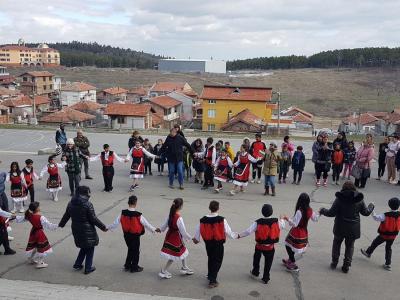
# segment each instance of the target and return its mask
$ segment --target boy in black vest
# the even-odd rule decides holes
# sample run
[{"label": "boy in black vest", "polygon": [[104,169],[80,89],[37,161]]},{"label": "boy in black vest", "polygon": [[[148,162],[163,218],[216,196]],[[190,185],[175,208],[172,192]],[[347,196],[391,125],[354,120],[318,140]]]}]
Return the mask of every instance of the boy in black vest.
[{"label": "boy in black vest", "polygon": [[144,271],[142,267],[138,265],[139,261],[140,251],[140,238],[145,232],[145,227],[153,233],[156,232],[160,232],[160,230],[151,225],[143,216],[140,212],[136,211],[137,197],[133,195],[129,197],[128,204],[129,208],[122,211],[120,215],[116,219],[113,224],[106,227],[110,230],[114,230],[120,223],[121,225],[124,236],[125,241],[128,249],[126,260],[124,267],[125,271],[129,271],[132,273]]},{"label": "boy in black vest", "polygon": [[206,189],[209,187],[213,187],[214,185],[214,168],[217,156],[215,147],[214,147],[213,143],[213,139],[212,137],[208,137],[204,152],[202,153],[196,153],[197,157],[202,158],[203,158],[204,162],[205,171],[204,172],[204,184],[202,188],[202,189]]},{"label": "boy in black vest", "polygon": [[97,156],[91,157],[89,158],[90,162],[100,160],[102,164],[103,168],[102,171],[104,183],[104,192],[112,192],[113,188],[112,183],[113,185],[114,169],[113,165],[115,159],[119,161],[120,162],[126,162],[126,160],[119,157],[114,151],[110,151],[110,147],[108,144],[104,144],[103,147],[104,151],[103,151],[99,154]]},{"label": "boy in black vest", "polygon": [[273,211],[272,205],[264,204],[262,208],[262,213],[264,217],[257,220],[245,231],[239,234],[239,238],[245,237],[255,232],[255,238],[256,242],[255,251],[253,259],[253,270],[250,272],[253,277],[258,277],[259,275],[261,255],[265,257],[264,271],[262,279],[261,279],[264,284],[268,283],[270,279],[270,273],[275,251],[274,244],[279,242],[280,230],[285,227],[285,222],[283,218],[271,218]]},{"label": "boy in black vest", "polygon": [[385,250],[385,263],[383,266],[384,269],[391,271],[391,266],[392,246],[400,230],[400,213],[398,210],[400,206],[400,200],[397,198],[392,198],[388,201],[388,205],[390,208],[392,210],[383,214],[377,215],[373,212],[373,217],[375,221],[381,222],[378,231],[379,235],[375,238],[371,245],[365,250],[361,248],[361,253],[368,258],[370,258],[375,249],[380,245],[386,241]]},{"label": "boy in black vest", "polygon": [[209,281],[209,288],[213,288],[218,287],[217,276],[222,264],[224,253],[224,245],[227,235],[234,240],[239,236],[232,231],[228,223],[224,217],[218,215],[219,207],[219,202],[215,201],[211,201],[209,205],[210,214],[205,216],[200,220],[200,224],[197,226],[195,235],[193,239],[194,244],[198,244],[200,240],[200,235],[204,239],[208,258],[208,273],[207,277]]}]

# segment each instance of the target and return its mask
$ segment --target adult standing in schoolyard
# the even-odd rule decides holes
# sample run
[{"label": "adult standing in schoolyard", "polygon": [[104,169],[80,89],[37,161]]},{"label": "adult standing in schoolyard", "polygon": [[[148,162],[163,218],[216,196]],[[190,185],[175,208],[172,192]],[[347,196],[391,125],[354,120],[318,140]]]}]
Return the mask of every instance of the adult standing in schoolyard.
[{"label": "adult standing in schoolyard", "polygon": [[179,186],[179,189],[183,190],[183,149],[184,145],[193,155],[192,150],[190,145],[185,138],[178,134],[176,128],[172,128],[163,145],[160,151],[161,153],[165,153],[165,158],[166,156],[168,162],[169,182],[169,187],[174,189],[174,185],[175,171],[177,170]]},{"label": "adult standing in schoolyard", "polygon": [[361,146],[357,152],[356,157],[356,167],[360,170],[358,178],[355,178],[355,183],[354,183],[357,188],[364,188],[371,173],[371,162],[375,155],[373,139],[371,134],[367,134],[364,141]]},{"label": "adult standing in schoolyard", "polygon": [[85,136],[83,135],[83,131],[80,129],[77,130],[77,135],[74,139],[75,146],[78,148],[82,155],[86,156],[86,157],[81,157],[81,165],[84,165],[85,179],[93,179],[89,174],[89,159],[85,158],[90,156],[90,150],[89,152],[90,143],[89,139]]},{"label": "adult standing in schoolyard", "polygon": [[67,145],[63,154],[63,159],[66,163],[65,170],[67,173],[69,180],[69,185],[72,197],[75,193],[75,192],[79,186],[81,179],[81,157],[84,157],[80,152],[78,148],[76,147],[73,139],[69,138],[67,141]]},{"label": "adult standing in schoolyard", "polygon": [[65,150],[67,142],[67,138],[65,130],[65,126],[62,122],[59,126],[59,129],[57,129],[55,139],[57,146],[60,146],[63,152]]}]

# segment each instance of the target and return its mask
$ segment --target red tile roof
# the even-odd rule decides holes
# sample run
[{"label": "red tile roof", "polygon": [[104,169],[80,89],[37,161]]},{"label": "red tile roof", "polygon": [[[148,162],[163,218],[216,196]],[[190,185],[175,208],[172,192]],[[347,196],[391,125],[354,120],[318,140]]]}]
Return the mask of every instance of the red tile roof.
[{"label": "red tile roof", "polygon": [[2,87],[0,87],[0,96],[8,96],[8,95],[12,96],[17,95],[22,93],[18,90],[13,90]]},{"label": "red tile roof", "polygon": [[10,50],[22,50],[26,51],[31,50],[36,50],[34,51],[38,50],[34,48],[25,47],[27,46],[11,45],[6,45],[1,47],[0,46],[0,51],[1,49]]},{"label": "red tile roof", "polygon": [[168,109],[182,104],[182,102],[171,97],[167,96],[159,96],[150,99],[150,103],[152,103],[164,108]]},{"label": "red tile roof", "polygon": [[2,75],[4,76],[0,76],[0,84],[7,84],[11,83],[15,81],[15,77],[11,75]]},{"label": "red tile roof", "polygon": [[96,90],[96,87],[93,86],[89,84],[82,82],[73,82],[62,87],[61,90],[62,91],[67,91],[82,92],[92,90]]},{"label": "red tile roof", "polygon": [[383,118],[387,117],[388,113],[386,112],[373,112],[368,111],[367,113],[368,113],[375,117],[379,119],[385,119]]},{"label": "red tile roof", "polygon": [[225,86],[221,86],[205,85],[201,94],[200,98],[204,99],[219,100],[230,100],[251,101],[266,102],[271,100],[272,96],[272,88],[245,87]]},{"label": "red tile roof", "polygon": [[68,108],[63,108],[62,110],[55,112],[45,116],[40,119],[40,122],[51,123],[75,123],[88,121],[96,118],[96,117],[90,114],[85,113],[66,107]]},{"label": "red tile roof", "polygon": [[313,119],[308,116],[303,114],[304,113],[298,113],[292,117],[293,122],[302,123],[313,123]]},{"label": "red tile roof", "polygon": [[[33,99],[28,96],[23,95],[23,96],[16,98],[12,99],[8,99],[2,102],[3,105],[10,107],[14,107],[31,106],[33,105]],[[35,96],[35,105],[39,105],[48,104],[50,103],[50,99],[48,97],[44,96]]]},{"label": "red tile roof", "polygon": [[379,121],[379,119],[368,113],[364,113],[359,116],[350,116],[345,119],[344,122],[349,123],[358,124],[358,123],[363,126],[364,125],[366,125],[374,123],[378,121]]},{"label": "red tile roof", "polygon": [[148,115],[148,114],[151,110],[151,105],[147,104],[143,104],[123,103],[112,103],[108,104],[104,112],[105,115],[124,116],[133,116],[144,117]]},{"label": "red tile roof", "polygon": [[109,94],[114,95],[126,93],[129,91],[125,89],[120,87],[110,87],[112,88],[108,88],[101,91]]},{"label": "red tile roof", "polygon": [[79,102],[71,106],[70,107],[70,108],[83,112],[92,111],[96,111],[105,107],[105,106],[93,101],[79,101]]},{"label": "red tile roof", "polygon": [[262,123],[262,119],[256,115],[252,113],[249,109],[244,109],[244,110],[235,115],[224,125],[220,128],[223,130],[239,122],[240,122],[253,126],[260,127]]},{"label": "red tile roof", "polygon": [[141,96],[146,96],[148,93],[148,88],[142,87],[137,87],[130,89],[128,92],[128,94],[133,94]]},{"label": "red tile roof", "polygon": [[184,88],[186,83],[184,82],[157,82],[151,87],[151,91],[156,92],[165,92],[178,91],[182,91]]},{"label": "red tile roof", "polygon": [[47,77],[47,76],[51,77],[55,75],[47,71],[28,71],[30,72],[26,72],[18,76],[21,77],[24,75],[29,75],[33,77]]},{"label": "red tile roof", "polygon": [[281,113],[282,116],[293,116],[298,114],[299,113],[304,114],[302,115],[306,116],[311,119],[313,118],[313,115],[310,113],[299,108],[295,106],[292,106],[288,108]]}]

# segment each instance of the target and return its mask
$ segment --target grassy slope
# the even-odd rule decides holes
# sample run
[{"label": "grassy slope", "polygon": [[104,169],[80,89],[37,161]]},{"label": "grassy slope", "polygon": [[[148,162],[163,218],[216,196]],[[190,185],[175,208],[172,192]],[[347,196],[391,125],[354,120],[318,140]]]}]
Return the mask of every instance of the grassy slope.
[{"label": "grassy slope", "polygon": [[[140,85],[150,85],[155,81],[167,80],[174,81],[188,81],[196,91],[200,93],[204,82],[225,83],[233,83],[256,86],[268,86],[281,91],[282,95],[282,103],[284,107],[290,105],[297,105],[317,115],[333,118],[338,118],[359,109],[363,111],[374,110],[391,110],[396,106],[400,106],[400,69],[363,69],[359,70],[353,69],[313,69],[275,70],[271,76],[244,78],[230,78],[226,75],[196,74],[169,74],[151,70],[109,69],[83,68],[58,68],[51,71],[69,81],[83,81],[94,84],[100,89],[117,85],[128,88]],[[20,73],[22,69],[10,69],[11,73],[16,74]]]}]

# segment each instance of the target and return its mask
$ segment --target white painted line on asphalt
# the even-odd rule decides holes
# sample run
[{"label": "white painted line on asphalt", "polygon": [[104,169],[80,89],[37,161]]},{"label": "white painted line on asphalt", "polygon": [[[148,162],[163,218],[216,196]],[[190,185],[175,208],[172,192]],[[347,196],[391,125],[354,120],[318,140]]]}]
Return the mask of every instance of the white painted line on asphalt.
[{"label": "white painted line on asphalt", "polygon": [[0,153],[11,154],[30,154],[37,155],[37,152],[22,151],[6,150],[0,150]]}]

